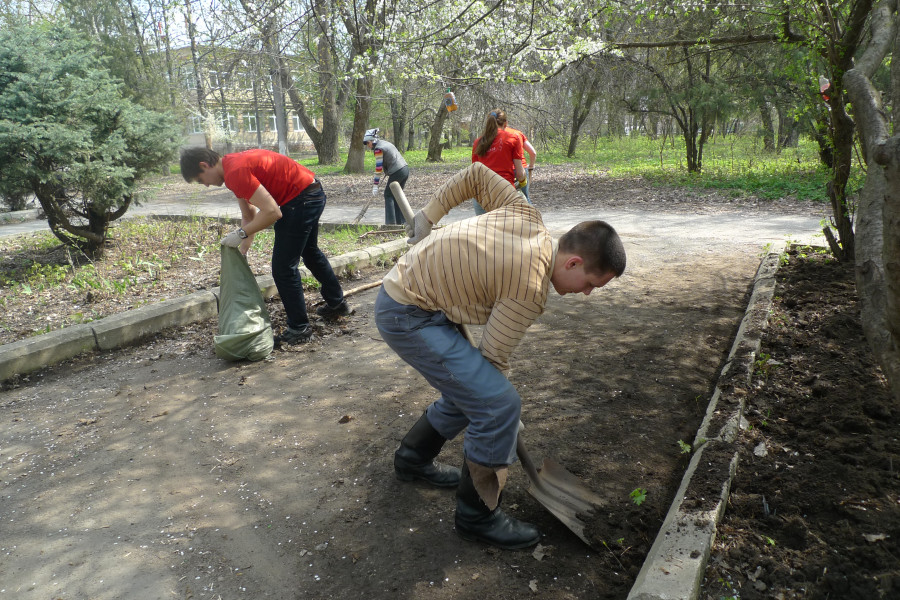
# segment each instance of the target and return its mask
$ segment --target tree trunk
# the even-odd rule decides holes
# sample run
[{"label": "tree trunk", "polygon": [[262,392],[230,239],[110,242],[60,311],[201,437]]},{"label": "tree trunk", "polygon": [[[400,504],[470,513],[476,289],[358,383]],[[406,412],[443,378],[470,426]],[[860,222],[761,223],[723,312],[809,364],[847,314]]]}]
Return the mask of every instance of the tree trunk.
[{"label": "tree trunk", "polygon": [[408,115],[408,94],[406,90],[403,90],[399,98],[392,96],[390,100],[393,136],[393,141],[396,147],[402,151],[403,147],[402,141]]},{"label": "tree trunk", "polygon": [[599,95],[600,78],[596,65],[591,64],[589,71],[578,77],[573,103],[572,118],[572,125],[567,152],[567,157],[574,157],[581,129]]},{"label": "tree trunk", "polygon": [[[872,10],[871,23],[872,34],[869,45],[854,67],[845,73],[843,80],[853,108],[868,169],[865,184],[860,195],[857,211],[856,277],[863,329],[874,354],[887,378],[896,402],[900,405],[900,135],[888,139],[890,127],[881,102],[881,95],[870,80],[892,45],[895,50],[900,50],[900,27],[896,26],[896,5],[892,2],[881,2]],[[900,93],[900,69],[892,73],[893,99]]]},{"label": "tree trunk", "polygon": [[778,144],[777,148],[779,152],[785,148],[797,147],[798,140],[796,133],[797,125],[796,121],[792,115],[789,107],[781,106],[778,109]]},{"label": "tree trunk", "polygon": [[[846,188],[851,172],[855,125],[844,109],[846,102],[843,93],[839,92],[833,95],[830,102],[832,118],[832,135],[834,155],[832,178],[828,185],[827,192],[832,206],[832,226],[838,231],[839,247],[832,247],[832,251],[837,259],[842,262],[854,260],[854,242],[853,219],[846,194]],[[841,89],[836,85],[836,89]]]},{"label": "tree trunk", "polygon": [[272,91],[278,146],[278,153],[288,156],[287,117],[285,107],[285,98],[283,82],[289,76],[284,73],[285,64],[281,56],[276,25],[273,19],[268,18],[262,29],[262,41],[264,50],[270,61],[270,77],[272,84]]},{"label": "tree trunk", "polygon": [[441,141],[444,124],[449,114],[445,106],[442,97],[436,111],[436,113],[430,129],[430,134],[426,162],[441,162],[442,145]]},{"label": "tree trunk", "polygon": [[339,83],[335,73],[334,59],[329,38],[330,33],[323,18],[329,11],[326,0],[317,0],[315,4],[316,26],[318,30],[317,49],[317,57],[319,88],[321,93],[322,129],[318,129],[313,119],[309,116],[305,105],[290,76],[290,70],[284,66],[280,69],[282,76],[282,85],[286,89],[293,108],[311,141],[316,151],[319,164],[328,165],[337,163],[340,156],[339,149],[340,115],[343,111],[344,96],[339,90]]},{"label": "tree trunk", "polygon": [[362,143],[363,136],[368,125],[371,108],[371,94],[373,87],[372,77],[365,76],[357,79],[356,98],[353,126],[348,152],[347,160],[344,167],[344,172],[350,174],[364,173],[365,149]]},{"label": "tree trunk", "polygon": [[204,130],[205,144],[207,148],[212,149],[212,136],[210,130],[210,121],[206,101],[206,97],[204,85],[204,79],[202,75],[202,66],[200,61],[195,26],[192,19],[190,0],[185,0],[184,4],[189,36],[192,61],[194,72],[197,94],[198,108]]},{"label": "tree trunk", "polygon": [[760,114],[764,146],[764,150],[769,151],[775,150],[774,129],[773,122],[769,105],[764,98],[760,97],[757,100],[760,112]]}]

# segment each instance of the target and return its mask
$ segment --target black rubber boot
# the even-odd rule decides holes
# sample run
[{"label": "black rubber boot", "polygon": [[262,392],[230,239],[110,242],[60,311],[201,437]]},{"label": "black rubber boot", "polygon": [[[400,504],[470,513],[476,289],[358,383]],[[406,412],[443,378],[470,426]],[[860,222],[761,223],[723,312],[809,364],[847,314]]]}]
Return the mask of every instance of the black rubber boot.
[{"label": "black rubber boot", "polygon": [[396,476],[403,481],[409,481],[420,479],[438,487],[456,487],[460,480],[460,470],[454,467],[432,461],[438,454],[446,441],[429,423],[424,413],[402,440],[399,449],[395,452],[394,463]]},{"label": "black rubber boot", "polygon": [[540,531],[533,525],[509,516],[500,509],[499,505],[493,510],[489,509],[478,494],[468,468],[468,464],[464,461],[461,473],[461,478],[457,493],[457,506],[455,516],[455,524],[458,535],[468,541],[481,541],[503,549],[520,549],[535,545],[540,539]]}]

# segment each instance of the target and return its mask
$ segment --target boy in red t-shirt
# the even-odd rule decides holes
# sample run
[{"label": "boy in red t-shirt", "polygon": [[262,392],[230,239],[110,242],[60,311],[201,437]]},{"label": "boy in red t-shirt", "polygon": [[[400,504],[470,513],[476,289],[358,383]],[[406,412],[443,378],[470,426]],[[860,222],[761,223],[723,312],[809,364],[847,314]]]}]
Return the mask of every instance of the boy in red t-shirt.
[{"label": "boy in red t-shirt", "polygon": [[219,243],[247,252],[256,233],[273,225],[275,236],[272,258],[272,274],[287,315],[287,328],[276,339],[276,344],[296,344],[308,341],[312,336],[298,265],[301,258],[309,271],[321,284],[321,292],[326,304],[316,312],[326,318],[350,315],[352,310],[344,299],[341,286],[327,258],[317,245],[319,219],[324,209],[326,197],[321,185],[312,172],[288,157],[268,150],[257,149],[223,156],[205,147],[192,147],[184,150],[180,157],[181,171],[185,181],[217,186],[224,185],[237,196],[242,214],[241,227],[223,237]]}]

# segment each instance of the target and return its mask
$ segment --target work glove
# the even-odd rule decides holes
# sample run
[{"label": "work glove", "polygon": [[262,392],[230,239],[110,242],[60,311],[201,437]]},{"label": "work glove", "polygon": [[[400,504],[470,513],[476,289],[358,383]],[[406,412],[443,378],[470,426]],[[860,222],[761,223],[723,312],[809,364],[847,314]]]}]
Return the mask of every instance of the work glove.
[{"label": "work glove", "polygon": [[412,223],[406,221],[405,226],[406,232],[409,237],[407,241],[409,245],[414,245],[428,236],[432,229],[432,224],[420,209],[415,215]]},{"label": "work glove", "polygon": [[377,185],[373,185],[372,191],[372,195],[377,197],[379,188]]},{"label": "work glove", "polygon": [[240,234],[241,230],[237,228],[237,230],[231,232],[221,238],[220,243],[221,245],[234,248],[238,248],[242,242],[244,238],[242,238]]}]

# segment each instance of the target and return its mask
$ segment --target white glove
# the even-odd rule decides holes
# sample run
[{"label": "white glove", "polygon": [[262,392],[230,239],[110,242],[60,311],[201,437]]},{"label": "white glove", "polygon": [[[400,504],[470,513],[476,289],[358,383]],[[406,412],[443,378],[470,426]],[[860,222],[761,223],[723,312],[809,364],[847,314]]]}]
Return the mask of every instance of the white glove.
[{"label": "white glove", "polygon": [[412,223],[406,221],[405,226],[406,232],[409,237],[407,241],[409,245],[414,245],[429,236],[433,226],[421,210],[414,215],[414,219]]},{"label": "white glove", "polygon": [[242,230],[238,229],[231,232],[224,236],[220,241],[221,245],[230,247],[234,248],[238,248],[246,236],[242,237],[240,234]]},{"label": "white glove", "polygon": [[373,185],[372,191],[372,195],[377,197],[379,188],[377,185]]}]

